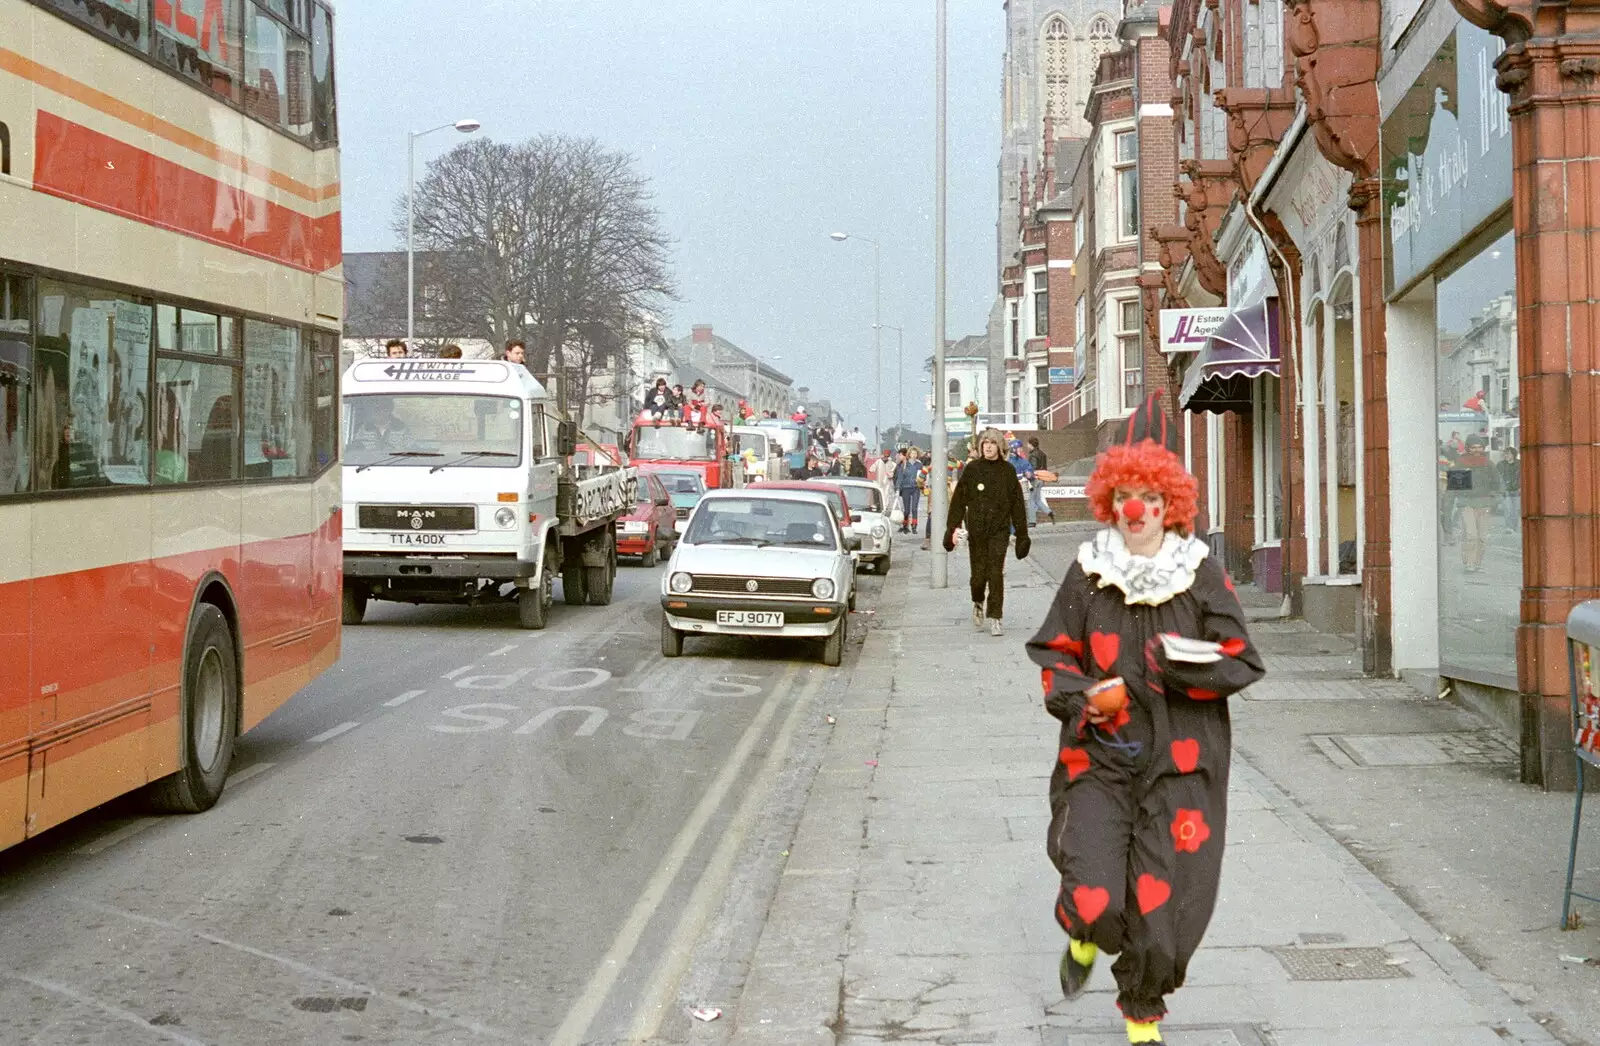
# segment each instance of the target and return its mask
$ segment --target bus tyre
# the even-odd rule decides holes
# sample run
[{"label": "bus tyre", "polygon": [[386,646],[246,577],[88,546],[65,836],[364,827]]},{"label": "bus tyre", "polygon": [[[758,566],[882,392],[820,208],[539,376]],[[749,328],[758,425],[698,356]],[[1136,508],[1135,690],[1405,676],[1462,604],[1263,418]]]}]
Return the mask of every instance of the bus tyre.
[{"label": "bus tyre", "polygon": [[238,660],[231,631],[221,610],[208,603],[201,603],[194,613],[187,638],[180,700],[181,770],[151,784],[148,795],[153,808],[164,813],[197,813],[209,809],[220,798],[230,766],[238,726],[239,704]]},{"label": "bus tyre", "polygon": [[361,625],[369,597],[368,589],[361,583],[346,579],[343,584],[342,599],[342,625]]},{"label": "bus tyre", "polygon": [[608,606],[612,601],[617,563],[614,541],[609,533],[604,543],[607,555],[605,565],[585,567],[586,576],[585,583],[589,605],[598,606]]},{"label": "bus tyre", "polygon": [[684,639],[683,633],[671,627],[664,614],[663,617],[661,631],[661,639],[662,655],[667,658],[675,658],[682,655]]},{"label": "bus tyre", "polygon": [[837,667],[842,663],[844,647],[847,639],[849,623],[849,618],[846,616],[841,618],[834,632],[824,640],[822,654],[822,663],[829,667]]}]

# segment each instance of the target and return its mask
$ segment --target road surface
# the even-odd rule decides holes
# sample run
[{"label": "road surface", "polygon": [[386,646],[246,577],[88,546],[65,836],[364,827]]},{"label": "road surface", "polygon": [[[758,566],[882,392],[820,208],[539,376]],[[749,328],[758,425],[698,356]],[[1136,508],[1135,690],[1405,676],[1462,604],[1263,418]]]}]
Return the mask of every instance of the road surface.
[{"label": "road surface", "polygon": [[[140,1044],[438,1043],[507,1041],[551,1046],[638,1041],[684,1021],[676,991],[693,943],[714,918],[739,855],[799,737],[841,692],[860,642],[851,643],[843,669],[822,668],[810,643],[691,638],[681,660],[659,656],[658,570],[622,567],[611,607],[555,609],[551,628],[539,634],[517,629],[514,608],[406,607],[375,602],[364,625],[346,629],[342,662],[240,742],[229,787],[216,809],[195,817],[147,818],[128,800],[92,813],[0,856],[0,1042],[105,1046]],[[863,576],[861,610],[871,607],[882,583]]]}]

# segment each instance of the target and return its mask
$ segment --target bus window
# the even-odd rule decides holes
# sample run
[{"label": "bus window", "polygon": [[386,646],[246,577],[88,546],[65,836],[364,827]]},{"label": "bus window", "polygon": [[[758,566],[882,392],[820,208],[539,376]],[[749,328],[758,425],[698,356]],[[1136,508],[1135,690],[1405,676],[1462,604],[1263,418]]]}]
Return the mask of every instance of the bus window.
[{"label": "bus window", "polygon": [[337,127],[335,99],[333,49],[333,30],[331,16],[326,6],[316,4],[313,13],[312,32],[313,128],[313,139],[319,144],[331,144],[337,142]]},{"label": "bus window", "polygon": [[0,495],[22,492],[27,489],[29,478],[28,393],[32,383],[32,281],[20,275],[0,272]]},{"label": "bus window", "polygon": [[308,475],[311,471],[311,420],[307,413],[308,399],[300,332],[293,328],[251,320],[245,320],[244,442],[245,476],[250,477]]},{"label": "bus window", "polygon": [[238,435],[235,410],[237,368],[232,365],[166,358],[160,358],[157,364],[155,473],[158,485],[225,480],[238,478]]},{"label": "bus window", "polygon": [[34,487],[43,490],[149,483],[150,461],[148,386],[151,350],[151,311],[148,306],[118,299],[111,293],[53,281],[39,282],[37,343],[34,361]]}]

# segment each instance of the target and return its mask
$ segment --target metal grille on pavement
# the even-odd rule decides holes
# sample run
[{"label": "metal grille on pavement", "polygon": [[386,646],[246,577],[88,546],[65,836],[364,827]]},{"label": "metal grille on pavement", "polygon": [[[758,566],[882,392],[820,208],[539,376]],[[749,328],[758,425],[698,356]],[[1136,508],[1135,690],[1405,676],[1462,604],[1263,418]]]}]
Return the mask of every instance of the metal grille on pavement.
[{"label": "metal grille on pavement", "polygon": [[1280,962],[1291,980],[1306,981],[1343,981],[1405,978],[1411,976],[1384,948],[1306,948],[1284,947],[1268,949]]}]

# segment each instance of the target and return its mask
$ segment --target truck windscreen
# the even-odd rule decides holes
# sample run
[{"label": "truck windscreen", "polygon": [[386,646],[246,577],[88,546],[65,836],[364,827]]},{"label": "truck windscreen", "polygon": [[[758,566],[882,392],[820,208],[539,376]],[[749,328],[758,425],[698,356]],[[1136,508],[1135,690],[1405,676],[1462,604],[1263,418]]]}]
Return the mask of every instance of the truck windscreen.
[{"label": "truck windscreen", "polygon": [[716,458],[716,437],[713,431],[693,431],[685,427],[641,424],[635,427],[632,457],[645,461],[677,460],[710,461]]},{"label": "truck windscreen", "polygon": [[436,467],[460,466],[506,468],[520,466],[525,406],[518,398],[448,394],[368,394],[348,396],[343,401],[344,462],[347,466],[384,465]]}]

